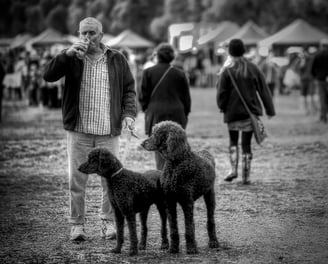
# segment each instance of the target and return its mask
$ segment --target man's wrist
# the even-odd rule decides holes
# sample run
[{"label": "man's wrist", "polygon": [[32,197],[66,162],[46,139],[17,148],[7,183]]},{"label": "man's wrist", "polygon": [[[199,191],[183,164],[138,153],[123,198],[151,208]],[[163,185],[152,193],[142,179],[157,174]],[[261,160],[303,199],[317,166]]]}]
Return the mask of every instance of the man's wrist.
[{"label": "man's wrist", "polygon": [[74,55],[69,51],[71,50],[67,49],[66,49],[64,53],[66,56],[71,57]]}]

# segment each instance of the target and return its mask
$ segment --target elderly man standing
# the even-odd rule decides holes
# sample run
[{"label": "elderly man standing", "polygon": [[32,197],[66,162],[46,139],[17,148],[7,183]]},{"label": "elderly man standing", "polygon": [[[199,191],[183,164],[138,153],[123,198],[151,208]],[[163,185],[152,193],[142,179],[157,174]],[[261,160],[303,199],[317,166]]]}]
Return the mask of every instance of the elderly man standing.
[{"label": "elderly man standing", "polygon": [[[46,66],[44,72],[44,79],[49,82],[54,82],[65,76],[65,85],[63,91],[62,111],[64,128],[67,132],[68,171],[69,179],[69,194],[70,212],[69,221],[72,225],[70,236],[70,240],[86,240],[87,236],[84,229],[85,217],[85,194],[88,175],[78,171],[78,166],[85,161],[90,150],[96,147],[105,147],[111,150],[117,156],[119,152],[119,137],[123,126],[133,130],[135,117],[137,113],[136,102],[135,82],[127,61],[121,53],[106,46],[101,41],[103,36],[102,25],[97,19],[88,16],[79,23],[79,41],[53,58]],[[101,177],[102,189],[102,202],[100,216],[102,220],[101,235],[112,240],[116,235],[116,231],[113,225],[113,212],[108,197],[108,192],[105,180]]]}]

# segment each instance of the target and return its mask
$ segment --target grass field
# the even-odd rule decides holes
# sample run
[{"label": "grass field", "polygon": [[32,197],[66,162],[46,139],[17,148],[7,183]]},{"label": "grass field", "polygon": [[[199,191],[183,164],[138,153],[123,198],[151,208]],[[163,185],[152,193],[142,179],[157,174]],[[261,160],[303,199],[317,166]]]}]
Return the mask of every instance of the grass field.
[{"label": "grass field", "polygon": [[[187,129],[190,144],[194,150],[207,149],[215,156],[217,177],[216,186],[217,196],[216,220],[218,237],[221,245],[218,250],[210,250],[207,245],[206,222],[206,213],[203,200],[198,200],[195,207],[196,237],[200,253],[196,255],[186,255],[185,249],[183,217],[179,209],[179,226],[181,246],[181,253],[174,255],[159,250],[160,243],[159,230],[159,218],[156,210],[152,207],[148,222],[149,230],[148,246],[146,251],[141,251],[138,257],[128,257],[129,242],[127,237],[121,255],[114,255],[109,252],[116,242],[101,239],[99,235],[100,227],[98,212],[100,205],[100,178],[90,175],[87,190],[87,220],[86,229],[91,238],[86,242],[77,244],[69,242],[69,226],[66,219],[68,210],[68,194],[65,132],[62,128],[60,110],[53,110],[25,107],[18,103],[5,103],[3,122],[0,127],[0,263],[215,263],[328,263],[328,176],[328,125],[316,122],[319,116],[307,116],[303,113],[301,101],[297,93],[275,98],[277,116],[271,120],[263,119],[270,136],[262,147],[253,144],[252,184],[246,187],[240,184],[240,178],[235,182],[229,184],[224,182],[223,178],[228,171],[228,133],[222,115],[216,106],[214,89],[192,89],[192,111]],[[126,137],[122,136],[121,143],[121,154],[128,150],[125,167],[141,171],[154,168],[153,154],[140,149],[138,140],[132,139],[127,147]],[[138,134],[143,138],[143,114],[139,113],[137,121]]]}]

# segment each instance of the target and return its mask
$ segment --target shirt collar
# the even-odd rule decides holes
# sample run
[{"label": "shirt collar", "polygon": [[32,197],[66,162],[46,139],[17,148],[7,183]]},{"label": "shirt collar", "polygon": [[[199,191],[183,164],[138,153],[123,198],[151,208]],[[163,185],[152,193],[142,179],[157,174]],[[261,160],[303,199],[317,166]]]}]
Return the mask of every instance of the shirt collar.
[{"label": "shirt collar", "polygon": [[[102,43],[100,43],[100,47],[102,51],[102,55],[99,57],[97,61],[104,60],[106,59],[106,54],[109,49],[110,48]],[[84,59],[87,60],[91,63],[95,63],[97,62],[92,62],[89,57],[88,59],[87,57],[89,56],[85,56]]]},{"label": "shirt collar", "polygon": [[104,54],[109,50],[108,46],[107,46],[102,43],[100,43],[100,47],[103,51],[103,55]]}]

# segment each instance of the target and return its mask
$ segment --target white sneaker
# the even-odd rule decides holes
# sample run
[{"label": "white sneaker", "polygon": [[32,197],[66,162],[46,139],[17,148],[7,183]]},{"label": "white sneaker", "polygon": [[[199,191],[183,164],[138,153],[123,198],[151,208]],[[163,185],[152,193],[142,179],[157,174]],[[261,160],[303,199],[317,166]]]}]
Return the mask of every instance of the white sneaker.
[{"label": "white sneaker", "polygon": [[111,239],[115,239],[116,237],[116,230],[114,226],[110,221],[106,220],[102,220],[101,229],[101,236],[102,238]]},{"label": "white sneaker", "polygon": [[87,236],[84,230],[84,225],[82,224],[74,224],[71,229],[70,238],[71,241],[83,241],[87,240]]}]

